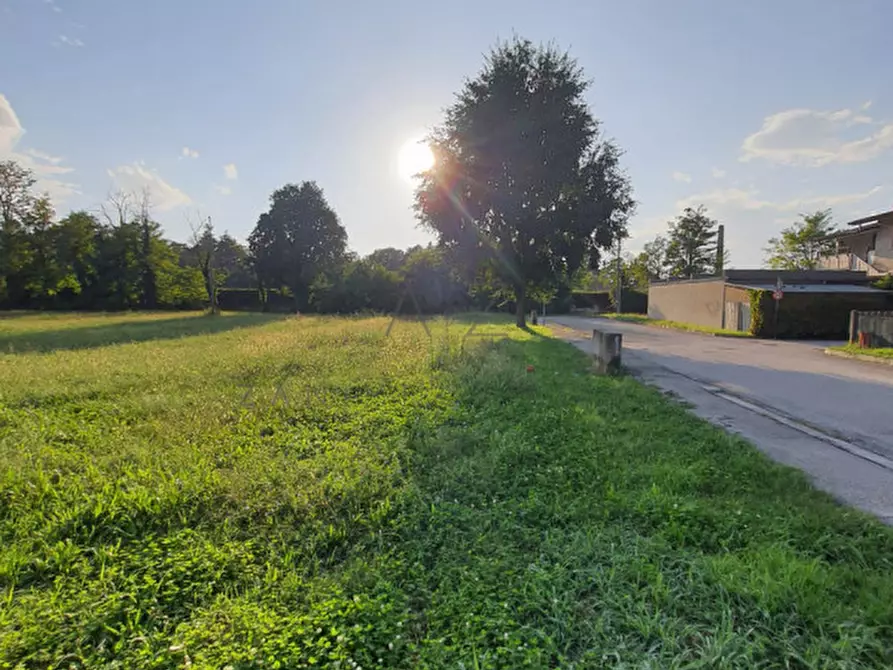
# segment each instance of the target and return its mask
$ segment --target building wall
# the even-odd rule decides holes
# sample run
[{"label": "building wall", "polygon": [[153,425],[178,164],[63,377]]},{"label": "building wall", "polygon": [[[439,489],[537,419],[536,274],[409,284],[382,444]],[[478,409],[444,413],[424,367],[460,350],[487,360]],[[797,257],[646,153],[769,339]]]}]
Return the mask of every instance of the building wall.
[{"label": "building wall", "polygon": [[[893,267],[893,225],[883,225],[877,229],[855,234],[840,239],[841,251],[852,253],[862,260],[867,261],[870,247],[874,244],[874,266],[886,271]],[[827,263],[825,267],[833,267]]]},{"label": "building wall", "polygon": [[723,288],[725,281],[721,278],[707,280],[677,281],[662,283],[652,283],[649,288],[648,305],[648,318],[676,321],[695,324],[708,327],[721,328],[723,319]]},{"label": "building wall", "polygon": [[893,225],[885,225],[879,230],[875,245],[874,260],[874,265],[880,269],[887,271],[893,270]]}]

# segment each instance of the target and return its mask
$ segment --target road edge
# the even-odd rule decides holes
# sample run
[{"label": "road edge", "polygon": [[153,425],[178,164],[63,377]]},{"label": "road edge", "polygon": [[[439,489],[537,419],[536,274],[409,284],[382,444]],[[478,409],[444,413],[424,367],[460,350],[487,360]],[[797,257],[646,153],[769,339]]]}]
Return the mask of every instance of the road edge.
[{"label": "road edge", "polygon": [[880,365],[893,366],[893,359],[887,359],[874,356],[849,353],[828,348],[823,350],[825,355],[836,357],[862,361]]}]

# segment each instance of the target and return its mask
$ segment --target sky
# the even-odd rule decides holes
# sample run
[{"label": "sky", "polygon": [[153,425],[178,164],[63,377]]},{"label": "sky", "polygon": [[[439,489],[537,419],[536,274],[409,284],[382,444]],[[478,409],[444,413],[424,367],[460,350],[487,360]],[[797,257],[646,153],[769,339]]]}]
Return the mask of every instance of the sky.
[{"label": "sky", "polygon": [[13,158],[33,170],[61,213],[82,208],[93,210],[114,190],[150,191],[155,216],[171,239],[185,241],[197,216],[211,216],[217,230],[245,240],[277,187],[306,180],[317,181],[348,232],[350,247],[363,255],[383,246],[406,247],[433,239],[413,219],[412,184],[397,170],[399,149],[437,125],[464,81],[479,71],[490,46],[515,35],[570,50],[592,82],[586,97],[606,136],[620,145],[638,204],[626,246],[633,252],[656,235],[686,206],[701,204],[725,226],[732,267],[760,266],[767,240],[804,213],[830,207],[838,223],[893,207],[893,54],[888,43],[893,7],[889,0],[708,0],[452,1],[448,3],[282,0],[210,2],[195,0],[0,0],[0,159]]}]

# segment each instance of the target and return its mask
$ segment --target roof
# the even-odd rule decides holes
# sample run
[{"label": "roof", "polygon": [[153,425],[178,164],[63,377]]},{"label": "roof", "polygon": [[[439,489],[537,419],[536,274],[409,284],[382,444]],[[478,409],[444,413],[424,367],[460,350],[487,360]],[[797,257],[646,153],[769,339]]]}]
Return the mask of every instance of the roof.
[{"label": "roof", "polygon": [[[851,226],[860,226],[864,224],[883,223],[893,223],[893,210],[890,211],[878,213],[848,222],[844,225]],[[890,219],[887,221],[881,221],[884,219]]]},{"label": "roof", "polygon": [[[844,229],[838,230],[826,236],[824,239],[834,239],[844,237],[850,237],[880,229],[882,225],[881,222],[876,221],[871,223],[860,225],[855,229]],[[855,224],[846,224],[850,226]]]},{"label": "roof", "polygon": [[775,284],[779,279],[784,283],[793,285],[806,284],[843,284],[847,285],[862,284],[867,284],[870,280],[864,271],[818,269],[814,270],[784,270],[762,269],[730,269],[724,272],[725,280],[730,283],[753,285]]},{"label": "roof", "polygon": [[[851,284],[784,284],[783,291],[787,293],[834,293],[839,294],[864,293],[889,293],[885,291],[867,286]],[[727,285],[741,288],[757,290],[774,291],[777,285],[773,284],[744,284],[730,283]]]}]

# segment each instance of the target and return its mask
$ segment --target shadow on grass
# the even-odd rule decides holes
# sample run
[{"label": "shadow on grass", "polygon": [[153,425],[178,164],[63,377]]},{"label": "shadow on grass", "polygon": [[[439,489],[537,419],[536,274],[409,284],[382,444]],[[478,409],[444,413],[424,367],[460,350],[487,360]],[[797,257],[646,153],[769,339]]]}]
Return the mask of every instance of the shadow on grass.
[{"label": "shadow on grass", "polygon": [[240,313],[231,315],[175,317],[164,319],[113,323],[102,325],[21,332],[6,334],[0,333],[0,354],[6,353],[11,354],[95,348],[117,344],[172,339],[223,332],[235,329],[258,326],[287,318],[288,314]]},{"label": "shadow on grass", "polygon": [[43,312],[26,310],[5,310],[0,312],[0,321],[6,320],[10,320],[29,316],[32,317],[42,314]]}]

